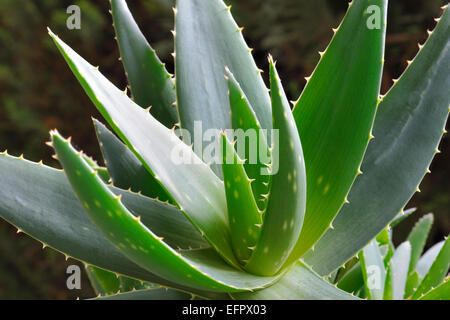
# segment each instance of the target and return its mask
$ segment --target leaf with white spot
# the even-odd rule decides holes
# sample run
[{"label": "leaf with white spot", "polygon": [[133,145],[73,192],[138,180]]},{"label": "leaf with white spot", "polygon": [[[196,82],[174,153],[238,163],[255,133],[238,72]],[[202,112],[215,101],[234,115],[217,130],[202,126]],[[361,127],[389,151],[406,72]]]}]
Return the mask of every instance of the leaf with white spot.
[{"label": "leaf with white spot", "polygon": [[50,35],[63,56],[89,97],[106,120],[121,139],[169,194],[184,214],[204,236],[211,245],[229,264],[239,268],[239,264],[233,254],[229,232],[225,193],[223,183],[201,159],[169,129],[164,126],[120,91],[97,70],[49,30]]},{"label": "leaf with white spot", "polygon": [[125,0],[111,0],[111,11],[122,61],[126,71],[127,76],[135,102],[143,108],[147,108],[151,106],[150,112],[155,118],[169,128],[178,122],[177,110],[175,105],[176,97],[175,87],[170,75],[167,71],[164,64],[159,59],[154,49],[150,46],[134,20],[127,6]]},{"label": "leaf with white spot", "polygon": [[236,269],[228,265],[219,257],[215,251],[210,249],[186,251],[182,255],[166,244],[161,237],[155,234],[142,223],[139,217],[133,216],[121,201],[121,197],[112,193],[92,169],[72,147],[69,141],[63,139],[57,132],[52,132],[52,143],[61,164],[78,198],[83,205],[90,218],[103,235],[107,239],[123,254],[138,265],[152,273],[177,284],[201,290],[217,292],[238,292],[263,288],[275,282],[278,277],[259,277]]},{"label": "leaf with white spot", "polygon": [[259,238],[263,221],[262,216],[263,212],[259,210],[254,197],[251,186],[252,182],[248,177],[244,168],[244,162],[240,159],[235,150],[233,145],[228,140],[224,132],[221,136],[221,141],[223,157],[223,161],[222,168],[226,194],[231,237],[233,248],[237,258],[242,262],[249,259],[251,255],[252,249],[256,244]]},{"label": "leaf with white spot", "polygon": [[[238,138],[237,150],[240,158],[246,160],[244,165],[245,171],[249,178],[254,180],[251,185],[259,210],[265,210],[267,205],[268,195],[270,188],[271,175],[268,173],[271,157],[267,144],[270,132],[261,128],[260,124],[254,111],[241,87],[231,72],[227,69],[227,79],[228,85],[232,127],[236,136],[232,139]],[[245,144],[244,149],[242,144]]]},{"label": "leaf with white spot", "polygon": [[272,275],[279,271],[294,247],[302,228],[305,211],[306,195],[306,184],[305,163],[303,157],[302,147],[295,122],[290,109],[288,101],[272,59],[270,59],[270,75],[273,121],[273,127],[278,133],[278,139],[273,139],[272,164],[271,170],[272,178],[272,184],[267,209],[264,215],[264,221],[260,239],[245,269],[252,273],[268,275]]}]

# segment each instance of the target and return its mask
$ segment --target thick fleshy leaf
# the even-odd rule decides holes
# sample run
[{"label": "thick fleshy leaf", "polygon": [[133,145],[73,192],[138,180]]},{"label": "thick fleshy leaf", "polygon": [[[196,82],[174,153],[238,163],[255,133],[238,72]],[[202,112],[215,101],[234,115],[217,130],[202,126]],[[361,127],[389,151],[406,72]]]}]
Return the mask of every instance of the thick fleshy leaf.
[{"label": "thick fleshy leaf", "polygon": [[444,241],[441,241],[432,246],[431,248],[427,250],[419,260],[416,266],[416,271],[422,280],[424,278],[430,269],[432,265],[436,259],[444,244]]},{"label": "thick fleshy leaf", "polygon": [[221,141],[223,152],[223,162],[222,167],[225,187],[227,200],[227,204],[232,245],[237,258],[242,262],[249,259],[252,252],[250,248],[255,247],[259,238],[263,221],[263,212],[259,210],[253,194],[251,186],[252,182],[246,174],[244,166],[244,161],[240,159],[235,150],[233,145],[228,140],[225,133],[223,133]]},{"label": "thick fleshy leaf", "polygon": [[114,185],[122,189],[130,189],[135,192],[140,192],[144,195],[153,198],[157,198],[162,201],[170,200],[170,196],[166,192],[150,173],[146,169],[138,158],[110,131],[100,122],[94,119],[94,123],[97,135],[103,156]]},{"label": "thick fleshy leaf", "polygon": [[[246,160],[244,167],[249,178],[254,180],[251,185],[255,199],[260,210],[265,210],[267,205],[268,195],[270,188],[271,175],[268,172],[268,165],[271,161],[270,152],[267,145],[268,136],[267,138],[268,131],[264,132],[251,105],[241,87],[231,72],[227,69],[227,79],[229,94],[232,127],[234,131],[235,135],[232,139],[242,139],[237,143],[245,143],[245,148],[238,144],[237,149],[239,157]],[[242,133],[245,140],[241,137],[238,136]]]},{"label": "thick fleshy leaf", "polygon": [[416,212],[417,208],[413,208],[409,209],[402,211],[396,215],[394,219],[391,221],[390,226],[392,228],[393,228],[399,224],[405,219],[415,212]]},{"label": "thick fleshy leaf", "polygon": [[[0,195],[0,217],[49,247],[59,251],[67,256],[115,273],[126,275],[134,278],[177,288],[181,287],[144,270],[128,259],[108,241],[101,234],[88,218],[73,191],[63,172],[43,165],[1,154],[0,159],[0,185],[4,186]],[[122,194],[122,201],[129,206],[136,205],[133,209],[139,208],[143,216],[148,216],[149,221],[154,219],[150,217],[153,209],[163,215],[174,227],[178,225],[182,227],[180,230],[172,229],[174,233],[182,234],[184,229],[190,226],[189,222],[180,214],[171,217],[171,211],[165,211],[163,206],[157,207],[152,200],[125,192],[118,189],[110,188],[116,194]],[[142,207],[149,213],[143,212]]]},{"label": "thick fleshy leaf", "polygon": [[132,215],[121,201],[121,197],[111,192],[95,172],[71,146],[69,141],[63,139],[57,132],[52,132],[52,143],[57,155],[74,190],[89,216],[100,231],[119,250],[127,257],[145,269],[163,278],[181,285],[207,291],[222,292],[237,292],[262,288],[273,283],[278,277],[259,277],[235,269],[227,264],[212,250],[193,250],[180,253],[174,250],[142,223],[139,218]]},{"label": "thick fleshy leaf", "polygon": [[115,274],[93,266],[86,266],[86,272],[91,284],[95,291],[97,295],[107,295],[114,294],[118,292],[120,288],[120,280]]},{"label": "thick fleshy leaf", "polygon": [[[304,224],[301,235],[289,261],[293,262],[309,250],[328,228],[342,206],[358,173],[366,149],[369,141],[381,82],[386,24],[387,0],[361,0],[351,2],[346,16],[320,61],[294,108],[293,112],[302,142],[307,170],[307,205]],[[373,29],[374,16],[378,25]]]},{"label": "thick fleshy leaf", "polygon": [[239,269],[239,265],[232,251],[229,230],[224,187],[222,181],[192,152],[191,148],[178,139],[175,133],[165,127],[131,100],[103,76],[96,68],[92,66],[50,31],[52,38],[86,92],[103,116],[118,135],[127,145],[148,170],[170,195],[177,205],[205,238],[227,262]]},{"label": "thick fleshy leaf", "polygon": [[418,299],[421,295],[440,285],[445,278],[449,270],[450,266],[450,237],[448,237],[438,254],[435,260],[415,292],[412,297],[412,299]]},{"label": "thick fleshy leaf", "polygon": [[151,107],[150,113],[159,121],[170,129],[178,121],[178,116],[175,104],[176,100],[176,96],[175,85],[165,67],[156,54],[155,50],[151,48],[132,16],[128,8],[125,0],[111,0],[111,11],[113,18],[115,31],[121,54],[121,59],[124,65],[134,99],[137,104],[144,108]]},{"label": "thick fleshy leaf", "polygon": [[337,286],[338,288],[347,292],[352,292],[354,293],[359,291],[364,285],[364,280],[360,263],[356,263],[338,282]]},{"label": "thick fleshy leaf", "polygon": [[407,240],[410,242],[412,248],[411,255],[411,259],[409,269],[409,273],[414,272],[416,265],[420,258],[426,243],[427,238],[431,228],[434,219],[432,214],[428,214],[420,219],[417,223],[409,235]]},{"label": "thick fleshy leaf", "polygon": [[419,300],[450,300],[450,278],[447,278],[442,284],[426,293],[426,294],[419,298]]},{"label": "thick fleshy leaf", "polygon": [[384,289],[386,277],[386,272],[384,264],[377,242],[373,239],[359,254],[360,261],[362,269],[367,297],[371,300],[383,300]]},{"label": "thick fleshy leaf", "polygon": [[362,165],[363,175],[359,176],[352,188],[349,197],[350,204],[343,207],[333,223],[335,229],[328,231],[317,244],[314,252],[309,252],[305,259],[318,273],[324,275],[329,273],[341,265],[357,252],[382,230],[404,207],[415,192],[435,154],[443,133],[449,112],[450,96],[447,91],[450,86],[450,14],[448,7],[434,31],[416,58],[378,106],[373,132],[375,139],[370,143]]},{"label": "thick fleshy leaf", "polygon": [[415,271],[409,275],[407,281],[405,289],[405,293],[404,298],[406,299],[410,299],[410,298],[417,288],[421,281],[419,274]]},{"label": "thick fleshy leaf", "polygon": [[140,290],[112,295],[104,296],[92,299],[93,300],[193,300],[202,299],[193,294],[181,291],[171,289],[161,288],[156,288],[154,289]]},{"label": "thick fleshy leaf", "polygon": [[404,242],[396,249],[394,254],[390,262],[388,270],[390,280],[388,285],[386,284],[385,292],[388,291],[390,292],[389,297],[394,300],[403,300],[408,276],[408,271],[410,263],[411,253],[411,244],[408,242]]},{"label": "thick fleshy leaf", "polygon": [[[241,33],[242,29],[237,26],[230,13],[230,8],[225,5],[222,0],[185,0],[177,2],[175,37],[176,84],[179,112],[182,127],[193,133],[195,121],[201,121],[203,130],[211,129],[231,129],[229,113],[230,109],[227,94],[227,84],[223,76],[225,72],[224,68],[228,67],[242,87],[261,124],[264,129],[271,129],[271,121],[270,102],[264,82]],[[215,172],[220,175],[220,166],[213,165]]]},{"label": "thick fleshy leaf", "polygon": [[242,293],[232,294],[232,298],[240,300],[356,300],[357,298],[337,288],[321,278],[308,267],[299,261],[288,271],[282,279],[270,287],[253,293]]},{"label": "thick fleshy leaf", "polygon": [[278,272],[285,262],[296,243],[302,228],[306,201],[306,182],[305,163],[303,158],[302,145],[299,138],[296,125],[290,109],[288,101],[272,59],[270,59],[270,76],[273,119],[273,127],[278,133],[278,139],[274,139],[273,143],[271,172],[272,176],[271,189],[267,209],[264,215],[264,222],[262,226],[261,236],[245,269],[252,273],[267,275],[272,275]]},{"label": "thick fleshy leaf", "polygon": [[388,228],[385,228],[384,230],[377,235],[376,239],[379,245],[381,252],[385,249],[386,253],[382,252],[383,259],[385,267],[387,267],[394,253],[394,245],[392,241],[392,230]]}]

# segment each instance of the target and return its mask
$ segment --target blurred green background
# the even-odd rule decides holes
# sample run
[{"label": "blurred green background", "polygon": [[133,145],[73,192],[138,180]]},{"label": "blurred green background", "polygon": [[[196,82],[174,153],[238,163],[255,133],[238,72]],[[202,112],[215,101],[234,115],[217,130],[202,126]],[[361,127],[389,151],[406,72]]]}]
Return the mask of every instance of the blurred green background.
[{"label": "blurred green background", "polygon": [[[57,128],[65,136],[71,135],[76,146],[101,161],[90,116],[101,119],[50,40],[45,29],[48,26],[94,65],[100,65],[101,70],[120,88],[125,88],[126,81],[114,37],[108,1],[24,0],[0,0],[0,150],[8,149],[9,154],[17,155],[24,154],[26,158],[35,161],[43,160],[48,165],[59,166],[51,157],[51,150],[44,145],[50,129]],[[332,35],[331,27],[337,27],[348,5],[346,0],[233,0],[226,2],[233,5],[232,12],[240,25],[245,27],[244,34],[250,46],[255,48],[254,55],[260,68],[267,69],[266,57],[269,52],[278,60],[278,67],[292,101],[298,97],[305,82],[304,77],[310,75],[319,58],[318,51],[325,49]],[[88,283],[87,276],[83,275],[82,290],[69,291],[66,287],[66,269],[74,260],[65,261],[64,256],[50,249],[43,250],[38,242],[23,234],[17,235],[14,227],[0,221],[0,299],[69,299],[90,297],[94,294]],[[441,0],[390,0],[386,60],[382,91],[386,92],[406,66],[406,60],[414,57],[418,49],[417,42],[423,43],[427,37],[426,30],[435,28],[434,18],[441,15],[440,7],[448,1]],[[432,174],[427,176],[421,186],[422,193],[416,195],[410,205],[418,208],[418,212],[396,228],[394,239],[397,243],[405,237],[422,213],[434,212],[436,219],[428,246],[442,239],[450,230],[450,142],[447,135],[441,147],[443,153],[437,157],[432,166]],[[173,27],[172,0],[129,0],[129,6],[147,37],[172,72],[174,63],[170,54],[174,50],[170,31]],[[81,30],[68,30],[66,26],[66,9],[71,3],[81,7]]]}]

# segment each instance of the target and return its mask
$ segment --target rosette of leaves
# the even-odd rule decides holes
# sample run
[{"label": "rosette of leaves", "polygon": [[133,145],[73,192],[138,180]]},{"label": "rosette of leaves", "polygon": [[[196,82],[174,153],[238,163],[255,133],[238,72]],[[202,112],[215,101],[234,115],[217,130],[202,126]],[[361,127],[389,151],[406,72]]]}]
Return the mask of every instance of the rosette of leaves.
[{"label": "rosette of leaves", "polygon": [[[123,0],[111,0],[112,14],[122,60],[128,77],[132,98],[113,84],[51,31],[50,35],[76,77],[115,134],[99,121],[94,120],[106,167],[102,167],[74,147],[54,129],[49,143],[64,170],[59,170],[5,154],[0,157],[0,216],[44,244],[86,264],[93,284],[99,294],[114,299],[355,299],[359,298],[337,287],[330,276],[363,248],[360,265],[369,266],[366,245],[391,223],[416,191],[438,149],[449,111],[450,59],[450,14],[446,8],[437,26],[414,60],[386,96],[379,96],[386,26],[387,0],[356,0],[350,3],[348,11],[332,40],[291,111],[273,59],[269,56],[270,91],[266,86],[242,35],[242,29],[233,20],[230,9],[220,0],[179,0],[175,9],[175,75],[170,75],[142,34]],[[225,134],[220,134],[222,156],[235,161],[209,164],[174,133],[177,126],[192,133],[198,120],[205,129],[277,130],[280,139],[260,139],[256,148],[267,151],[269,162],[259,158],[254,164],[246,161],[249,150],[238,151]],[[418,272],[414,298],[433,294],[435,283]],[[395,284],[396,257],[404,252],[398,248],[387,266],[386,277]],[[439,267],[448,270],[448,245],[444,245]],[[177,162],[173,156],[174,149],[183,154],[185,161]],[[385,296],[397,296],[396,285]]]}]

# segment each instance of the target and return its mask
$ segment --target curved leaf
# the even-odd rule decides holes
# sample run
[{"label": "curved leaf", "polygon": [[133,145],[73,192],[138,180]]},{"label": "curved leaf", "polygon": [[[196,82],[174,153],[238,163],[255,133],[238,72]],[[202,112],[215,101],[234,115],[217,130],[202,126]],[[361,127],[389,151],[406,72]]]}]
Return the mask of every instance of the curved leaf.
[{"label": "curved leaf", "polygon": [[259,210],[254,197],[251,186],[252,182],[248,177],[244,168],[244,161],[239,158],[233,146],[228,140],[224,132],[222,136],[223,162],[222,167],[227,200],[227,204],[232,244],[237,258],[241,261],[248,260],[251,255],[251,248],[255,246],[259,238],[263,221],[262,214]]},{"label": "curved leaf", "polygon": [[314,252],[309,252],[305,259],[318,273],[324,275],[329,273],[341,265],[357,252],[382,230],[404,207],[415,192],[435,154],[443,133],[448,115],[450,102],[448,91],[450,83],[450,12],[447,8],[436,28],[416,58],[378,106],[373,132],[375,138],[369,145],[362,167],[363,175],[359,176],[352,188],[349,197],[350,204],[343,207],[333,224],[336,229],[328,231],[317,244]]},{"label": "curved leaf", "polygon": [[294,247],[302,228],[306,201],[306,182],[305,163],[303,158],[302,145],[299,138],[296,125],[290,109],[288,101],[272,59],[270,59],[270,75],[273,121],[273,128],[278,131],[279,139],[274,139],[273,144],[271,172],[272,176],[271,189],[267,209],[264,215],[264,222],[262,226],[261,236],[245,269],[253,273],[265,275],[272,275],[278,272]]},{"label": "curved leaf", "polygon": [[435,287],[439,286],[445,278],[449,270],[450,266],[450,236],[444,243],[435,260],[428,271],[428,272],[414,293],[411,299],[418,299],[422,295]]},{"label": "curved leaf", "polygon": [[[195,121],[201,121],[204,130],[211,129],[230,129],[229,104],[227,94],[227,83],[223,77],[225,65],[229,68],[241,85],[261,124],[264,129],[271,129],[271,120],[270,103],[267,91],[259,71],[242,36],[241,31],[232,18],[229,7],[227,8],[222,0],[184,0],[177,1],[175,37],[176,86],[181,125],[193,134]],[[213,170],[220,176],[220,166],[212,165]]]},{"label": "curved leaf", "polygon": [[391,296],[393,300],[403,300],[405,294],[405,290],[408,276],[408,271],[410,263],[411,255],[411,244],[408,242],[404,242],[396,249],[394,254],[391,259],[389,267],[388,272],[390,276],[390,280],[389,287],[384,289],[391,292]]},{"label": "curved leaf", "polygon": [[450,300],[450,278],[447,278],[442,284],[426,293],[426,294],[419,298],[419,300]]},{"label": "curved leaf", "polygon": [[224,187],[222,182],[192,151],[189,147],[179,140],[175,133],[165,127],[133,102],[110,82],[94,67],[87,62],[49,30],[51,36],[77,78],[95,105],[118,135],[128,146],[147,169],[168,193],[180,209],[201,233],[205,238],[228,263],[239,269],[239,264],[233,254],[230,239]]},{"label": "curved leaf", "polygon": [[226,264],[214,251],[208,250],[187,251],[179,253],[163,242],[163,238],[158,237],[141,222],[139,217],[133,216],[122,203],[120,197],[111,192],[95,172],[77,153],[71,146],[69,141],[63,139],[57,132],[52,132],[52,144],[71,184],[80,201],[91,219],[104,236],[112,243],[127,257],[149,271],[163,278],[181,285],[207,291],[220,292],[236,292],[262,288],[271,284],[275,281],[277,277],[258,277],[235,269]]},{"label": "curved leaf", "polygon": [[176,108],[174,104],[176,101],[176,94],[174,84],[164,65],[157,56],[155,50],[151,48],[147,41],[134,20],[128,8],[125,0],[111,0],[111,11],[113,18],[116,35],[122,57],[121,58],[125,68],[135,102],[139,105],[144,108],[152,107],[150,111],[155,118],[169,128],[178,122],[178,116]]},{"label": "curved leaf", "polygon": [[[304,226],[295,249],[288,262],[293,262],[309,250],[330,226],[333,220],[346,200],[351,187],[356,177],[369,141],[381,82],[386,24],[387,0],[361,0],[351,2],[346,16],[320,61],[294,108],[293,112],[298,128],[303,147],[307,172],[307,203]],[[367,27],[376,14],[380,24],[375,28]]]},{"label": "curved leaf", "polygon": [[163,288],[157,288],[155,289],[138,290],[131,292],[121,293],[113,295],[103,296],[92,299],[93,300],[193,300],[202,299],[192,294],[181,291]]},{"label": "curved leaf", "polygon": [[428,214],[420,219],[416,224],[413,229],[410,233],[407,240],[410,242],[412,248],[410,265],[409,270],[410,273],[414,271],[417,263],[420,258],[426,243],[427,238],[433,223],[434,218],[432,214]]},{"label": "curved leaf", "polygon": [[359,254],[360,261],[365,285],[366,294],[369,300],[382,300],[383,298],[385,284],[386,274],[386,270],[384,264],[377,242],[373,239]]},{"label": "curved leaf", "polygon": [[[267,205],[268,195],[270,188],[271,175],[268,172],[268,165],[271,160],[270,152],[267,145],[267,137],[264,133],[250,103],[246,97],[241,87],[231,72],[227,69],[227,79],[231,112],[231,117],[232,127],[236,137],[236,133],[244,133],[244,139],[247,139],[247,133],[249,141],[245,140],[245,150],[238,144],[237,149],[239,157],[247,160],[244,165],[245,171],[249,178],[254,180],[251,185],[254,197],[260,210],[265,210]],[[243,144],[242,137],[237,136],[242,140],[237,142]]]},{"label": "curved leaf", "polygon": [[140,192],[144,195],[153,198],[157,198],[163,201],[169,200],[170,196],[166,192],[130,150],[111,132],[100,122],[94,119],[94,123],[97,135],[103,156],[114,185],[122,189],[127,189],[129,188],[135,192]]},{"label": "curved leaf", "polygon": [[280,281],[268,288],[252,293],[239,293],[230,295],[235,299],[242,300],[356,300],[359,299],[337,288],[321,278],[308,267],[306,265],[299,261],[290,269]]}]

